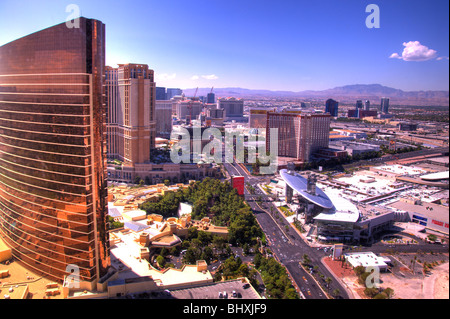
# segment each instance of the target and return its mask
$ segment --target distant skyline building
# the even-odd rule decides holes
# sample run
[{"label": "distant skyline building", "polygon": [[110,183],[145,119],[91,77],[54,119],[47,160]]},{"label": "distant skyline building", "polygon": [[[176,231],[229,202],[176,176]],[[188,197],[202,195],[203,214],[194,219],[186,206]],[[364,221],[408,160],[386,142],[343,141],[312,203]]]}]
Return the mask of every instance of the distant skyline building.
[{"label": "distant skyline building", "polygon": [[356,103],[356,109],[355,107],[356,113],[356,117],[360,118],[359,117],[361,116],[360,113],[363,109],[363,104],[362,100],[357,100]]},{"label": "distant skyline building", "polygon": [[107,271],[110,265],[107,219],[106,156],[106,125],[104,95],[105,44],[105,26],[101,21],[79,17],[79,28],[69,28],[63,23],[36,32],[6,44],[0,48],[0,235],[11,249],[14,260],[38,274],[55,281],[61,282],[71,273],[70,269],[78,273],[84,289],[93,289]]},{"label": "distant skyline building", "polygon": [[218,104],[218,108],[224,109],[226,118],[228,120],[239,120],[243,118],[244,100],[240,98],[228,97],[226,98],[219,98],[217,102]]},{"label": "distant skyline building", "polygon": [[183,92],[181,89],[177,88],[167,88],[166,91],[166,99],[169,100],[176,96],[180,96],[184,93]]},{"label": "distant skyline building", "polygon": [[305,114],[282,112],[267,112],[266,139],[266,150],[270,150],[270,140],[271,128],[278,128],[278,156],[283,157],[291,157],[302,162],[306,162],[310,161],[311,155],[322,148],[328,148],[329,142],[329,131],[331,119],[331,114]]},{"label": "distant skyline building", "polygon": [[380,109],[381,113],[388,114],[389,110],[389,98],[383,97],[381,99],[381,107]]},{"label": "distant skyline building", "polygon": [[148,65],[142,64],[119,64],[119,68],[106,67],[106,96],[108,112],[108,120],[107,124],[108,134],[108,157],[112,159],[118,159],[128,165],[133,165],[137,163],[144,163],[150,161],[150,150],[155,147],[156,130],[155,115],[155,92],[154,71],[148,68]]},{"label": "distant skyline building", "polygon": [[362,100],[357,100],[356,103],[356,109],[361,109],[363,108],[363,104]]},{"label": "distant skyline building", "polygon": [[168,100],[167,97],[166,92],[166,88],[164,87],[156,87],[156,100],[159,101],[164,100]]},{"label": "distant skyline building", "polygon": [[338,117],[338,108],[339,102],[336,101],[332,99],[328,99],[326,102],[326,106],[325,111],[326,113],[330,113],[330,115],[334,117]]},{"label": "distant skyline building", "polygon": [[369,100],[365,100],[364,105],[364,109],[365,111],[369,111],[370,109],[370,102]]},{"label": "distant skyline building", "polygon": [[265,130],[267,123],[267,113],[269,112],[273,112],[277,109],[275,108],[250,108],[249,113],[249,123],[248,127],[251,129],[260,128],[264,128]]},{"label": "distant skyline building", "polygon": [[352,118],[359,118],[361,119],[365,117],[377,117],[378,113],[378,111],[376,110],[371,110],[353,109],[349,109],[347,113],[347,117]]},{"label": "distant skyline building", "polygon": [[208,93],[207,95],[207,99],[206,103],[211,104],[216,103],[215,94],[211,92],[212,93]]},{"label": "distant skyline building", "polygon": [[172,131],[172,101],[158,101],[157,99],[155,108],[156,130],[156,137],[169,138]]},{"label": "distant skyline building", "polygon": [[[201,113],[203,108],[203,104],[201,101],[197,100],[185,99],[186,100],[181,100],[176,103],[176,117],[181,120],[184,120],[188,118],[192,115],[192,119],[195,119]],[[189,107],[190,105],[192,109],[192,113]]]}]

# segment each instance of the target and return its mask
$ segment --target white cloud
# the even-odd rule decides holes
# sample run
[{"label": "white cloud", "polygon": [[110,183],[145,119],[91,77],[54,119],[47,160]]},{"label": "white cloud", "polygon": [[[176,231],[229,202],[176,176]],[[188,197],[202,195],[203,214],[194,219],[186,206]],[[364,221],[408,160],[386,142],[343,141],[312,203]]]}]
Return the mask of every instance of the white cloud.
[{"label": "white cloud", "polygon": [[439,57],[438,56],[437,60],[449,60],[449,57],[443,56]]},{"label": "white cloud", "polygon": [[401,55],[400,57],[398,53],[394,53],[388,58],[393,58],[402,59],[402,58]]},{"label": "white cloud", "polygon": [[437,58],[437,51],[431,49],[426,46],[422,45],[419,41],[410,41],[403,43],[404,48],[401,56],[397,53],[391,54],[390,58],[394,58],[401,59],[405,61],[425,61]]},{"label": "white cloud", "polygon": [[176,73],[170,74],[164,73],[160,74],[156,73],[158,74],[155,74],[156,82],[163,81],[172,80],[176,78]]},{"label": "white cloud", "polygon": [[199,76],[197,75],[193,75],[191,78],[191,80],[198,80],[199,78]]},{"label": "white cloud", "polygon": [[212,74],[210,75],[202,75],[202,78],[209,80],[214,80],[218,79],[218,76],[214,75],[216,74]]}]

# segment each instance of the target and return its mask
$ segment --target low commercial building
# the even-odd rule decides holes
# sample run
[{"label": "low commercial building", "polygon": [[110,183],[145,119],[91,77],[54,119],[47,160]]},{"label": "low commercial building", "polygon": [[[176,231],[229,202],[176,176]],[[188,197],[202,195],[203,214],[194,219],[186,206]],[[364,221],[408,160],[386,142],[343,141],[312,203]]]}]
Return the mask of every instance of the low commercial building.
[{"label": "low commercial building", "polygon": [[330,141],[329,147],[332,148],[336,149],[345,150],[350,156],[361,155],[365,153],[376,152],[380,151],[380,146],[366,143],[364,143],[349,141],[342,140],[336,141],[331,142],[331,138]]},{"label": "low commercial building", "polygon": [[388,269],[388,263],[390,263],[389,259],[384,257],[380,257],[376,255],[372,252],[362,252],[358,253],[348,253],[344,254],[345,260],[354,268],[361,266],[365,268],[378,268],[382,272],[386,272]]},{"label": "low commercial building", "polygon": [[164,182],[164,180],[168,180],[172,182],[178,182],[191,179],[199,180],[208,177],[220,177],[220,168],[217,164],[198,163],[186,164],[182,163],[178,164],[174,163],[162,163],[158,164],[154,163],[140,163],[133,166],[109,164],[107,168],[108,180],[116,182],[129,183],[133,183],[137,176],[144,180],[148,178],[149,182],[155,184]]},{"label": "low commercial building", "polygon": [[449,207],[442,205],[433,203],[425,202],[418,200],[412,202],[405,199],[401,199],[398,201],[391,204],[390,203],[390,207],[408,213],[411,221],[418,224],[423,226],[428,229],[441,233],[448,236],[449,234]]},{"label": "low commercial building", "polygon": [[244,100],[240,98],[228,97],[224,98],[220,98],[217,100],[217,104],[219,109],[224,109],[225,113],[226,120],[231,120],[240,121],[244,120],[243,114],[244,106]]},{"label": "low commercial building", "polygon": [[342,135],[347,136],[353,137],[356,139],[362,139],[367,138],[367,133],[353,130],[345,129],[335,129],[329,133],[336,132]]}]

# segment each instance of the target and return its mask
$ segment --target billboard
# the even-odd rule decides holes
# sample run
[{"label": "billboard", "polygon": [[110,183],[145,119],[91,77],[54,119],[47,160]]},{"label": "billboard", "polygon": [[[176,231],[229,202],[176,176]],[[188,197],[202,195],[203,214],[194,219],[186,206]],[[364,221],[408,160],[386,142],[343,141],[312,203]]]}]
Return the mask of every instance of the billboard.
[{"label": "billboard", "polygon": [[334,245],[333,254],[333,259],[335,260],[339,259],[342,254],[343,250],[343,245],[341,242],[340,244],[336,244]]},{"label": "billboard", "polygon": [[242,176],[232,176],[232,187],[236,189],[238,194],[241,195],[245,194],[244,193],[244,177]]}]

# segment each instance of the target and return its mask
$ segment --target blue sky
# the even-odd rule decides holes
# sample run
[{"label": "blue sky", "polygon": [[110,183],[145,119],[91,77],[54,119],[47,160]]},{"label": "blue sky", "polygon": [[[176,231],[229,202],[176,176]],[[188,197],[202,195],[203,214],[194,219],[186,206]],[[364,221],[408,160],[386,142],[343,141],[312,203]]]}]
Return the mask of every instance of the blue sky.
[{"label": "blue sky", "polygon": [[[119,63],[145,63],[155,71],[158,86],[187,88],[204,87],[237,87],[276,90],[321,90],[349,84],[369,84],[376,83],[404,90],[448,90],[449,82],[449,0],[418,1],[414,0],[327,0],[313,1],[291,0],[270,1],[260,0],[195,0],[97,1],[62,0],[46,1],[0,0],[0,45],[31,33],[65,21],[70,13],[66,11],[66,6],[73,3],[80,8],[82,16],[98,19],[106,24],[106,63],[113,66]],[[372,3],[378,5],[380,12],[380,28],[366,28],[367,15],[366,6]]]}]

